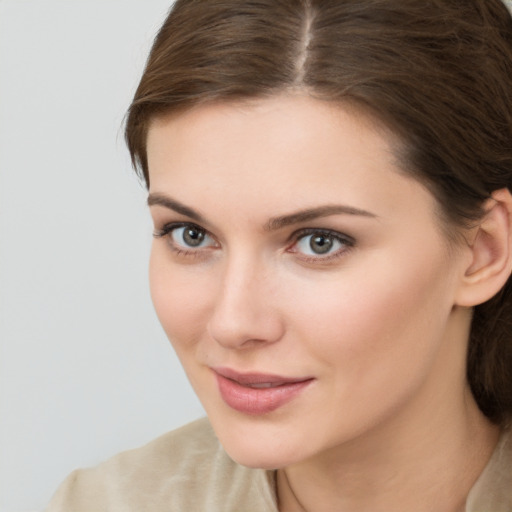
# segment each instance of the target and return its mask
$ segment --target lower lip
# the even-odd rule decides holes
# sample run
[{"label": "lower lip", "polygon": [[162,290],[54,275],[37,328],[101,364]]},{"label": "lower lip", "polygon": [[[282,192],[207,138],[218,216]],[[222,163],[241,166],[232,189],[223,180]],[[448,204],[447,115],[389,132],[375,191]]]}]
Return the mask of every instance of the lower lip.
[{"label": "lower lip", "polygon": [[253,388],[245,386],[223,376],[216,374],[217,381],[219,390],[222,398],[227,405],[238,412],[251,415],[261,415],[272,412],[290,402],[312,383],[313,379],[285,384],[271,388]]}]

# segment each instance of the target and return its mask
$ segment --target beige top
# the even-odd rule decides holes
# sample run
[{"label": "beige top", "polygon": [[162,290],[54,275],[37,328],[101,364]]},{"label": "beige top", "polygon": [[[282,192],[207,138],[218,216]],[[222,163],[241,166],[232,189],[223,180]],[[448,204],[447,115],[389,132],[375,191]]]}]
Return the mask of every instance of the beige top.
[{"label": "beige top", "polygon": [[[202,419],[162,436],[144,447],[119,454],[95,468],[75,471],[63,482],[45,512],[273,512],[277,512],[275,493],[275,472],[247,468],[232,461],[223,450],[206,419]],[[502,436],[489,463],[468,496],[466,512],[512,512],[512,434],[508,432]]]}]

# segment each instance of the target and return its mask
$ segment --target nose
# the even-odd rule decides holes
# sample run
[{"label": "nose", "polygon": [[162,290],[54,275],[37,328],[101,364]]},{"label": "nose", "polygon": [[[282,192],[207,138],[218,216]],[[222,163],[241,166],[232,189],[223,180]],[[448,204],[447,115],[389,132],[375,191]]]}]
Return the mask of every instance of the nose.
[{"label": "nose", "polygon": [[277,286],[276,281],[272,273],[266,271],[249,258],[242,257],[226,266],[225,270],[219,283],[219,291],[208,324],[209,335],[218,343],[226,348],[235,349],[242,349],[276,342],[284,335],[284,325],[282,315],[276,306]]}]

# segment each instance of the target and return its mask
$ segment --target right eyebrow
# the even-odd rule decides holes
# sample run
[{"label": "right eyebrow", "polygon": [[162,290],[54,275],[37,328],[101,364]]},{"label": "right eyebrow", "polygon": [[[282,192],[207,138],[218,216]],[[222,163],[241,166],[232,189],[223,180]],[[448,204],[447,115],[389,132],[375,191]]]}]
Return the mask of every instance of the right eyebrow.
[{"label": "right eyebrow", "polygon": [[148,206],[152,206],[156,205],[165,207],[175,212],[186,216],[198,222],[203,223],[206,221],[198,212],[174,199],[159,193],[152,193],[148,195],[147,202]]}]

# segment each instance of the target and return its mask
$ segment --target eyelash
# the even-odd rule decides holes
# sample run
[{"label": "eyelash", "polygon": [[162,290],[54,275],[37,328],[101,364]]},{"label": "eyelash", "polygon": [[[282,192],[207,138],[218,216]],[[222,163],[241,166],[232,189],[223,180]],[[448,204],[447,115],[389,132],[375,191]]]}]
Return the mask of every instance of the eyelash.
[{"label": "eyelash", "polygon": [[[325,263],[342,257],[349,251],[355,247],[356,243],[355,239],[345,234],[332,230],[320,228],[305,228],[298,231],[294,232],[290,238],[292,244],[287,251],[296,254],[301,254],[300,259],[306,262],[317,263]],[[339,243],[342,247],[334,252],[326,255],[327,256],[309,256],[292,249],[303,239],[312,235],[323,236],[334,240]]]},{"label": "eyelash", "polygon": [[171,250],[178,256],[193,257],[200,257],[205,255],[200,248],[187,250],[184,246],[177,245],[172,239],[172,233],[177,229],[185,227],[199,231],[214,239],[214,237],[206,230],[200,226],[189,222],[180,222],[176,223],[171,223],[164,225],[162,229],[153,231],[153,238],[168,238],[168,243]]},{"label": "eyelash", "polygon": [[[292,234],[288,241],[288,245],[287,252],[300,255],[300,259],[308,263],[325,263],[339,258],[343,256],[354,247],[356,243],[354,238],[339,232],[327,229],[317,228],[305,228],[297,231]],[[177,223],[171,223],[164,225],[162,229],[153,231],[154,238],[163,238],[168,237],[168,242],[171,249],[177,256],[192,257],[199,257],[204,256],[204,250],[208,248],[187,249],[182,246],[177,245],[172,239],[172,233],[179,228],[187,227],[202,232],[207,236],[215,240],[213,236],[207,230],[196,224],[188,222],[181,222]],[[331,254],[323,256],[309,256],[300,252],[296,248],[298,243],[303,239],[311,235],[323,236],[339,243],[342,247]]]}]

